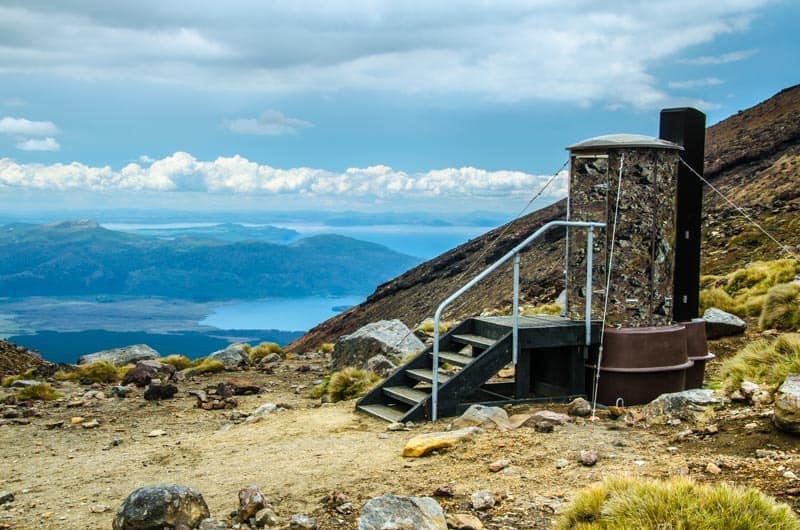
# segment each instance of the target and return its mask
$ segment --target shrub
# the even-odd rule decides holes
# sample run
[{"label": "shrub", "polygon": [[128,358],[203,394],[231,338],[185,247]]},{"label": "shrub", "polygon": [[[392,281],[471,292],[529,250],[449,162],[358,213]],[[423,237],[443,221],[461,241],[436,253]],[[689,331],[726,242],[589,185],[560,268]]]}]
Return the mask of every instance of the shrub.
[{"label": "shrub", "polygon": [[771,341],[767,340],[754,341],[743,348],[733,357],[724,361],[720,368],[719,379],[722,389],[730,393],[741,385],[742,381],[746,380],[765,385],[773,390],[777,388],[789,373],[800,373],[800,334],[784,334]]},{"label": "shrub", "polygon": [[763,329],[776,329],[788,331],[800,330],[800,282],[791,282],[777,285],[769,289],[766,295],[759,321],[759,326]]},{"label": "shrub", "polygon": [[246,348],[251,364],[273,353],[275,353],[283,355],[283,350],[277,343],[271,342],[263,342],[254,347]]},{"label": "shrub", "polygon": [[122,379],[122,378],[132,366],[118,367],[107,361],[98,361],[84,365],[78,365],[74,371],[59,371],[55,373],[53,377],[58,380],[78,381],[84,378],[88,378],[93,383],[115,383]]},{"label": "shrub", "polygon": [[158,361],[164,364],[172,365],[178,370],[183,370],[192,366],[193,363],[187,356],[178,354],[174,354],[160,359]]},{"label": "shrub", "polygon": [[558,304],[552,303],[550,304],[544,304],[537,306],[526,306],[521,309],[520,314],[525,315],[536,315],[540,314],[549,315],[553,315],[557,316],[561,314],[563,308]]},{"label": "shrub", "polygon": [[330,402],[336,402],[358,398],[380,381],[380,377],[373,373],[353,367],[347,367],[342,370],[331,374],[319,385],[310,391],[311,397],[327,397]]},{"label": "shrub", "polygon": [[225,368],[222,362],[205,358],[201,358],[194,361],[191,368],[184,370],[190,375],[199,375],[209,373],[215,373],[223,371]]},{"label": "shrub", "polygon": [[16,401],[33,400],[51,401],[62,397],[62,394],[58,393],[49,383],[41,383],[26,387],[17,392],[16,397]]},{"label": "shrub", "polygon": [[332,353],[334,350],[334,343],[324,343],[319,346],[319,351],[323,353],[328,354]]},{"label": "shrub", "polygon": [[640,529],[653,529],[718,530],[734,528],[743,529],[768,528],[775,530],[800,530],[800,522],[788,506],[779,503],[754,488],[743,488],[724,483],[714,484],[698,484],[687,478],[682,478],[665,481],[630,478],[608,479],[581,492],[557,521],[554,527],[559,530],[579,529],[590,530],[635,528]]}]

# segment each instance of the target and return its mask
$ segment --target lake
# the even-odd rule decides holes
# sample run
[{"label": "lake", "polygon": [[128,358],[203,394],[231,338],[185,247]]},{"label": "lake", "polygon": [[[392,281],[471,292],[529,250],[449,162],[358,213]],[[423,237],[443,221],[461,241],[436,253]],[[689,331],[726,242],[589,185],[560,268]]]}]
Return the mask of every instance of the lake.
[{"label": "lake", "polygon": [[305,331],[350,307],[363,302],[365,296],[347,296],[343,297],[307,297],[292,299],[271,299],[233,303],[227,304],[212,308],[212,313],[199,322],[200,325],[232,330],[239,329],[272,329],[292,331]]}]

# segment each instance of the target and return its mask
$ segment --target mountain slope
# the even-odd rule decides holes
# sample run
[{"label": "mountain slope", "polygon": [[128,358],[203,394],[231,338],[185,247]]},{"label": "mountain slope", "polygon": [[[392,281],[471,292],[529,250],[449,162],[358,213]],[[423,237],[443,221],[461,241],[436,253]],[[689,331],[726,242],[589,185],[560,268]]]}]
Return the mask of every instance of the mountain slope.
[{"label": "mountain slope", "polygon": [[[735,115],[707,129],[705,165],[707,178],[779,239],[797,250],[800,241],[800,89],[800,85],[784,90],[768,100]],[[565,217],[565,200],[552,205],[490,232],[422,264],[378,288],[364,303],[315,327],[288,347],[304,352],[372,321],[388,318],[399,318],[411,327],[432,315],[437,305],[451,293],[547,221]],[[755,258],[773,259],[782,255],[777,246],[755,229],[706,186],[704,191],[703,273],[717,273],[741,266]],[[522,298],[534,304],[552,300],[562,288],[563,241],[552,237],[547,244],[537,246],[522,255]],[[510,264],[485,280],[453,305],[447,316],[459,320],[485,310],[509,306],[511,298]]]},{"label": "mountain slope", "polygon": [[125,294],[201,300],[217,300],[274,296],[297,297],[311,294],[318,295],[358,294],[417,263],[416,259],[393,251],[380,245],[335,235],[322,235],[300,240],[288,246],[258,241],[229,242],[207,239],[182,238],[170,241],[108,230],[91,221],[69,221],[47,225],[14,224],[0,227],[0,295],[7,296]]}]

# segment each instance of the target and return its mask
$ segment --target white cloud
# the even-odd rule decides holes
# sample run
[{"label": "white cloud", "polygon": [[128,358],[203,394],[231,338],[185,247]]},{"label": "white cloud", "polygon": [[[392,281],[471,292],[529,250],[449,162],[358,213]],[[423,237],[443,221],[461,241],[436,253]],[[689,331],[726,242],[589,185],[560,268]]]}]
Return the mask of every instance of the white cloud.
[{"label": "white cloud", "polygon": [[42,139],[24,139],[16,143],[16,148],[25,151],[60,151],[60,144],[52,137],[47,137]]},{"label": "white cloud", "polygon": [[[242,156],[220,157],[212,161],[202,161],[185,152],[178,152],[146,165],[131,163],[117,171],[107,167],[93,167],[78,163],[45,165],[41,164],[19,163],[9,158],[0,158],[0,187],[26,188],[44,190],[208,192],[227,195],[366,198],[373,200],[394,198],[467,197],[527,197],[540,188],[550,177],[509,170],[492,171],[471,167],[437,169],[420,173],[409,173],[383,165],[349,169],[339,172],[304,167],[280,169],[250,161]],[[551,197],[560,197],[566,193],[566,172],[562,172],[546,194]]]},{"label": "white cloud", "polygon": [[49,121],[33,121],[22,118],[4,117],[0,119],[0,134],[20,136],[49,136],[57,134],[59,132],[55,124]]},{"label": "white cloud", "polygon": [[[497,101],[559,101],[585,105],[597,103],[649,108],[674,103],[676,98],[659,88],[650,67],[722,35],[746,32],[752,19],[769,0],[732,0],[699,4],[693,0],[628,0],[624,2],[558,2],[554,0],[494,2],[479,0],[440,0],[436,2],[396,2],[384,0],[264,2],[199,0],[187,1],[140,0],[120,11],[99,0],[74,3],[40,0],[6,0],[0,10],[0,74],[40,74],[82,79],[101,79],[178,84],[201,90],[230,90],[272,94],[305,92],[326,93],[345,90],[438,95],[469,94]],[[754,49],[715,57],[703,57],[687,61],[697,65],[741,60]],[[258,130],[258,121],[239,125]]]},{"label": "white cloud", "polygon": [[731,52],[716,56],[703,56],[691,59],[680,61],[686,64],[697,65],[717,65],[737,62],[748,58],[758,53],[758,49],[750,49]]},{"label": "white cloud", "polygon": [[232,120],[225,122],[226,127],[232,131],[239,134],[276,136],[280,135],[295,134],[301,129],[311,127],[313,123],[303,120],[284,116],[281,112],[270,110],[263,112],[258,118],[243,118]]},{"label": "white cloud", "polygon": [[715,86],[723,84],[723,80],[712,77],[708,77],[710,78],[701,79],[678,81],[672,81],[668,83],[668,87],[675,89],[688,89],[711,86]]}]

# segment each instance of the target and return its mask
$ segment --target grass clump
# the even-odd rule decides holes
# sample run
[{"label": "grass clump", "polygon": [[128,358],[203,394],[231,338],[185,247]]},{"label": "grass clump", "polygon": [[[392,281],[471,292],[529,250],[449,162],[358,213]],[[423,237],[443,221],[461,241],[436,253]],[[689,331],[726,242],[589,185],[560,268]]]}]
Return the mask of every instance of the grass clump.
[{"label": "grass clump", "polygon": [[254,347],[246,347],[245,350],[249,357],[251,363],[255,362],[271,354],[276,353],[280,355],[284,354],[283,350],[277,343],[271,342],[263,342]]},{"label": "grass clump", "polygon": [[769,289],[776,285],[793,281],[796,274],[800,273],[800,262],[793,259],[781,259],[769,261],[756,261],[743,268],[722,276],[705,275],[701,277],[700,305],[702,311],[714,307],[743,317],[760,315]]},{"label": "grass clump", "polygon": [[800,282],[794,282],[776,285],[767,291],[759,321],[760,329],[775,329],[787,331],[800,330]]},{"label": "grass clump", "polygon": [[783,381],[788,373],[800,373],[800,334],[784,334],[771,341],[767,340],[754,341],[743,348],[734,356],[724,362],[721,367],[718,378],[722,389],[729,393],[739,388],[742,382],[746,380],[763,385],[774,391]]},{"label": "grass clump", "polygon": [[31,368],[21,373],[13,375],[9,375],[4,377],[0,381],[0,386],[7,388],[11,386],[15,382],[19,380],[32,379],[39,379],[34,375],[36,370],[35,368]]},{"label": "grass clump", "polygon": [[525,316],[534,315],[552,315],[556,316],[560,315],[562,311],[562,307],[558,304],[554,303],[544,304],[536,306],[525,306],[520,309],[520,314]]},{"label": "grass clump", "polygon": [[79,381],[84,378],[89,380],[93,383],[114,383],[120,381],[132,366],[117,367],[108,361],[97,361],[92,363],[77,366],[75,370],[71,371],[58,371],[53,376],[56,380],[65,381]]},{"label": "grass clump", "polygon": [[55,390],[49,383],[40,383],[26,387],[17,392],[16,397],[17,401],[33,400],[50,401],[63,397],[63,395]]},{"label": "grass clump", "polygon": [[173,354],[158,360],[159,362],[173,366],[177,370],[183,370],[189,368],[193,365],[193,361],[188,358],[187,356],[179,354]]},{"label": "grass clump", "polygon": [[196,359],[190,368],[183,370],[191,375],[200,375],[210,373],[217,373],[225,370],[224,364],[220,361],[204,358]]},{"label": "grass clump", "polygon": [[360,369],[352,367],[347,367],[342,370],[332,373],[321,383],[311,390],[310,395],[315,398],[324,398],[330,402],[336,402],[358,398],[373,387],[380,381],[380,377],[373,373]]},{"label": "grass clump", "polygon": [[324,343],[320,345],[319,350],[322,353],[329,354],[333,352],[334,350],[334,343]]},{"label": "grass clump", "polygon": [[699,484],[687,478],[679,478],[666,481],[631,478],[616,478],[591,486],[580,493],[557,521],[554,528],[558,530],[619,530],[635,528],[639,529],[708,530],[769,528],[775,530],[800,530],[800,522],[788,506],[779,503],[754,488],[744,488],[723,483],[715,484]]}]

